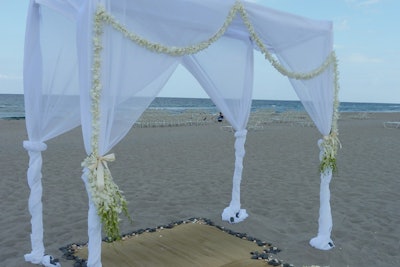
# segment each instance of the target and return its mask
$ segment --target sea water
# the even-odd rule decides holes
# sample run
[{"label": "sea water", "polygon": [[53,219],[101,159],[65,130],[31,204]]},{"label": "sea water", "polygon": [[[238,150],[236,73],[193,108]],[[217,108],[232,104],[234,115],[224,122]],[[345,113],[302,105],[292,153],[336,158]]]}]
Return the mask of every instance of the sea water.
[{"label": "sea water", "polygon": [[[150,105],[149,109],[161,109],[170,111],[173,113],[178,113],[190,110],[201,110],[205,112],[214,114],[219,111],[215,105],[210,99],[198,98],[180,98],[158,97]],[[21,119],[25,118],[24,97],[22,94],[0,94],[0,119]],[[265,100],[252,100],[252,112],[262,109],[270,110],[279,113],[290,111],[299,112],[304,112],[304,109],[300,101]],[[339,112],[400,112],[400,104],[374,103],[361,103],[341,102],[339,108]]]}]

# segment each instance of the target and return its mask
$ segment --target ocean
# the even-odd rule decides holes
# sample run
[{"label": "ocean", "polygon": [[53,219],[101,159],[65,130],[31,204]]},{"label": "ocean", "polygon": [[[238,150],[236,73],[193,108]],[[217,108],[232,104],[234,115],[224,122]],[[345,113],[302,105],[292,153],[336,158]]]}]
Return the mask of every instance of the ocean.
[{"label": "ocean", "polygon": [[[180,113],[187,110],[201,110],[213,114],[219,111],[210,99],[190,98],[180,98],[158,97],[150,105],[149,109],[162,109],[170,111],[172,113]],[[24,98],[23,94],[0,94],[0,119],[25,119]],[[304,109],[300,101],[265,100],[253,100],[252,105],[252,112],[262,109],[272,110],[277,113],[281,113],[289,111],[293,112],[304,112]],[[340,112],[400,112],[400,104],[374,103],[363,103],[341,102],[339,109]]]}]

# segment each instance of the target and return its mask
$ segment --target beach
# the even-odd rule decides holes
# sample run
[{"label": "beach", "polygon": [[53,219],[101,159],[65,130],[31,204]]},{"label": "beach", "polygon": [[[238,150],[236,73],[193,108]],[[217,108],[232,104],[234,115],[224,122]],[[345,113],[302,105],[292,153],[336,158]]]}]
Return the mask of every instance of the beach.
[{"label": "beach", "polygon": [[[168,116],[161,120],[158,114],[150,114],[134,127],[125,138],[110,151],[115,153],[116,161],[109,164],[113,177],[127,199],[129,212],[133,219],[133,224],[123,217],[121,232],[126,233],[141,228],[154,227],[179,220],[195,217],[207,218],[234,231],[248,234],[271,243],[282,250],[276,257],[297,267],[314,265],[336,267],[382,266],[400,266],[400,129],[388,129],[383,126],[384,121],[400,121],[400,113],[342,113],[339,123],[339,135],[342,145],[338,155],[338,174],[333,177],[330,186],[333,223],[332,238],[336,247],[328,251],[321,251],[313,248],[308,244],[309,240],[317,235],[319,206],[318,139],[322,137],[306,116],[298,113],[285,116],[274,115],[261,119],[264,114],[254,114],[250,121],[246,144],[246,151],[241,188],[241,204],[250,216],[240,224],[229,224],[221,220],[221,213],[231,200],[232,180],[234,161],[234,136],[227,122],[217,123],[200,113],[192,113],[190,119],[172,119]],[[64,259],[59,248],[70,244],[87,242],[87,195],[81,177],[81,162],[86,157],[80,127],[46,142],[48,148],[43,153],[43,204],[44,238],[46,252],[59,259],[63,266],[74,266],[74,261]],[[0,193],[1,197],[0,236],[0,267],[21,267],[36,266],[24,261],[24,254],[30,252],[30,217],[28,208],[29,188],[25,177],[29,158],[21,143],[27,138],[24,120],[0,120]]]}]

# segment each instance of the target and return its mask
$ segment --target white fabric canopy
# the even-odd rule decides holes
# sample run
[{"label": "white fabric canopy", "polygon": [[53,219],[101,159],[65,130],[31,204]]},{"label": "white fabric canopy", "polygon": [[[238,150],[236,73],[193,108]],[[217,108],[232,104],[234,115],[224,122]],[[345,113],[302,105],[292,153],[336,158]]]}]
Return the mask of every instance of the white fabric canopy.
[{"label": "white fabric canopy", "polygon": [[[222,219],[234,223],[244,220],[248,215],[245,209],[241,209],[240,196],[246,129],[251,107],[253,80],[253,49],[260,50],[277,70],[288,77],[310,116],[325,139],[329,141],[335,125],[335,90],[337,83],[335,76],[336,63],[333,51],[332,22],[312,20],[266,8],[246,1],[182,0],[159,1],[155,0],[31,0],[27,22],[25,48],[24,79],[26,122],[29,140],[23,143],[30,156],[30,162],[27,178],[31,191],[29,205],[32,218],[31,253],[25,255],[26,260],[35,263],[42,263],[44,254],[41,191],[41,152],[47,148],[44,142],[77,126],[82,126],[85,147],[88,157],[85,161],[82,178],[87,188],[89,199],[88,223],[89,249],[88,266],[101,266],[101,236],[102,222],[99,216],[97,192],[108,186],[116,186],[112,181],[106,162],[114,159],[112,154],[106,155],[128,132],[136,121],[157,95],[179,64],[185,67],[198,81],[235,130],[235,164],[231,202],[222,214]],[[329,165],[321,174],[325,187],[321,191],[321,213],[326,219],[319,219],[318,242],[310,242],[316,248],[325,249],[328,243],[333,245],[330,235],[332,225],[329,202],[329,184],[332,174]],[[323,161],[326,146],[321,145]]]}]

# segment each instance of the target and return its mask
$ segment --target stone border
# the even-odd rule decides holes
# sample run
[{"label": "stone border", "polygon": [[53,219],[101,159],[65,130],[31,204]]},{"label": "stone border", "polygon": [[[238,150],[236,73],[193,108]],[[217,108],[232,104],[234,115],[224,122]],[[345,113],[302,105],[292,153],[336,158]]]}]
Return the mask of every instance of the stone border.
[{"label": "stone border", "polygon": [[[275,257],[281,250],[271,244],[254,237],[250,236],[245,233],[236,232],[226,228],[226,227],[217,225],[209,219],[193,217],[186,220],[182,220],[163,225],[158,226],[154,228],[139,229],[121,236],[122,241],[144,233],[151,233],[167,229],[171,229],[178,225],[192,223],[202,224],[211,226],[215,227],[224,232],[239,238],[245,240],[256,243],[262,250],[261,252],[257,251],[251,251],[249,254],[251,259],[258,260],[263,260],[268,264],[274,266],[291,267],[295,266],[291,264],[285,263]],[[73,243],[59,249],[63,254],[63,258],[67,260],[74,260],[74,267],[87,267],[87,260],[79,258],[78,256],[75,256],[75,252],[83,247],[87,246],[87,243]],[[102,240],[105,242],[111,242],[106,238]]]}]

